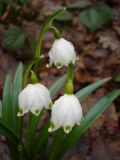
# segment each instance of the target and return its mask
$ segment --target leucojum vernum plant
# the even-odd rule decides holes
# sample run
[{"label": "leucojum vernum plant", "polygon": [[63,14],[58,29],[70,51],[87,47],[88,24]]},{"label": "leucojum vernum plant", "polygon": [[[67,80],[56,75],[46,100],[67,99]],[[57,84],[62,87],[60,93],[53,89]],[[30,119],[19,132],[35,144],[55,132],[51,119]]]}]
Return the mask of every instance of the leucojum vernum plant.
[{"label": "leucojum vernum plant", "polygon": [[[61,160],[64,156],[67,151],[71,148],[80,137],[95,121],[101,114],[120,94],[120,90],[115,90],[111,92],[98,101],[94,106],[91,106],[91,109],[84,115],[80,102],[85,99],[88,95],[94,91],[99,87],[110,80],[110,77],[97,81],[82,89],[76,93],[74,91],[74,87],[75,65],[77,58],[75,50],[73,44],[68,41],[62,37],[58,29],[52,23],[56,15],[57,15],[66,9],[62,8],[53,13],[45,22],[41,28],[38,37],[38,41],[34,57],[23,69],[23,65],[20,63],[16,72],[14,79],[12,80],[11,72],[8,73],[5,81],[2,100],[0,102],[0,134],[5,136],[9,151],[11,160],[32,160],[36,159],[41,160]],[[66,70],[66,74],[55,82],[53,84],[49,89],[45,86],[39,82],[37,76],[38,70],[43,61],[44,57],[41,51],[42,42],[44,35],[49,29],[53,32],[55,36],[55,40],[48,54],[49,56],[49,61],[46,65],[48,68],[54,65],[59,69],[65,66]],[[46,121],[42,127],[38,129],[38,126],[46,110],[49,110],[51,116]],[[64,85],[64,94],[60,97],[57,100],[53,101],[53,97],[57,94],[57,91]],[[28,117],[28,126],[24,121],[24,117]],[[48,138],[52,135],[52,139]]]}]

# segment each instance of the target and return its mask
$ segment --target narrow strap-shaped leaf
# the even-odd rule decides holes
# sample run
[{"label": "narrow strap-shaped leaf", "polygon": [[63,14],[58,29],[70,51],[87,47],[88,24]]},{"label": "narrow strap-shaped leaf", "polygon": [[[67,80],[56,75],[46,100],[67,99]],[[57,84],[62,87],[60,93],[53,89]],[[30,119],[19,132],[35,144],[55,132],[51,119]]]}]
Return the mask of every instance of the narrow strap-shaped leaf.
[{"label": "narrow strap-shaped leaf", "polygon": [[50,93],[52,97],[56,94],[57,91],[61,88],[64,83],[66,79],[66,75],[63,76],[59,79],[51,86],[49,90],[50,90]]},{"label": "narrow strap-shaped leaf", "polygon": [[56,133],[55,139],[54,137],[51,147],[50,146],[50,150],[48,156],[49,158],[47,159],[52,160],[56,157],[57,154],[57,150],[58,151],[61,145],[61,143],[65,134],[64,135],[64,131],[62,129],[60,130]]},{"label": "narrow strap-shaped leaf", "polygon": [[103,79],[93,83],[90,85],[82,89],[75,94],[78,98],[80,101],[84,99],[86,98],[84,97],[86,97],[91,93],[101,86],[102,85],[107,82],[112,78],[109,77],[104,79]]},{"label": "narrow strap-shaped leaf", "polygon": [[0,121],[0,135],[3,135],[8,138],[11,142],[17,146],[18,142],[18,139],[16,135],[9,129]]},{"label": "narrow strap-shaped leaf", "polygon": [[62,144],[62,148],[61,146],[57,152],[57,156],[52,159],[53,160],[58,159],[56,160],[60,160],[63,156],[75,143],[86,130],[90,127],[91,127],[91,126],[95,121],[108,107],[112,102],[113,101],[120,95],[120,90],[115,90],[113,91],[104,97],[93,106],[84,118],[81,124],[73,129],[71,133],[63,140],[61,144]]},{"label": "narrow strap-shaped leaf", "polygon": [[2,116],[2,101],[0,99],[0,119]]},{"label": "narrow strap-shaped leaf", "polygon": [[47,122],[47,123],[41,131],[38,137],[37,138],[36,144],[35,153],[36,153],[41,150],[43,145],[47,142],[48,134],[49,136],[48,129],[49,125],[50,127],[50,122]]},{"label": "narrow strap-shaped leaf", "polygon": [[26,140],[27,146],[27,150],[29,157],[32,157],[33,153],[33,149],[31,149],[33,146],[35,142],[35,132],[41,117],[43,112],[45,111],[43,111],[37,116],[36,116],[31,113],[30,114],[29,118],[29,122],[27,130],[27,136]]},{"label": "narrow strap-shaped leaf", "polygon": [[17,146],[10,141],[10,139],[6,138],[6,142],[9,149],[10,157],[12,160],[17,160],[18,158],[18,150]]},{"label": "narrow strap-shaped leaf", "polygon": [[23,71],[23,67],[22,63],[20,63],[17,69],[13,83],[13,87],[12,102],[12,114],[13,126],[16,131],[17,132],[18,132],[19,124],[19,122],[17,121],[19,121],[17,116],[18,108],[18,96],[22,88],[22,79]]},{"label": "narrow strap-shaped leaf", "polygon": [[9,126],[10,128],[12,125],[11,126],[12,122],[12,113],[11,102],[12,88],[12,74],[10,73],[8,73],[6,77],[5,82],[3,93],[2,108],[2,118],[5,124]]}]

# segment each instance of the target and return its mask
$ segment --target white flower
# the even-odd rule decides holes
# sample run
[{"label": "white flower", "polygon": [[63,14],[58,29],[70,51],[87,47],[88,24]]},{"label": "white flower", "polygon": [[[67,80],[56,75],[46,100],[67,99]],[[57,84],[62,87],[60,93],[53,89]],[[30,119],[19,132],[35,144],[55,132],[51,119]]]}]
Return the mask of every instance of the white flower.
[{"label": "white flower", "polygon": [[74,64],[76,59],[76,55],[74,47],[72,43],[68,41],[63,38],[59,38],[61,39],[54,40],[56,41],[54,42],[52,47],[48,54],[49,54],[50,59],[50,63],[46,66],[49,67],[53,64],[52,63],[56,64],[54,65],[57,66],[57,68],[61,68],[63,65],[68,66],[68,63],[71,62]]},{"label": "white flower", "polygon": [[19,95],[18,101],[19,105],[19,113],[16,115],[20,116],[24,115],[22,114],[29,112],[30,110],[33,114],[38,115],[42,109],[43,107],[48,108],[49,108],[51,103],[52,103],[50,96],[49,90],[43,85],[38,83],[34,84],[28,84],[26,88],[23,89]]},{"label": "white flower", "polygon": [[69,133],[72,129],[75,124],[78,124],[79,125],[82,119],[82,109],[80,104],[79,101],[75,95],[68,95],[66,94],[62,96],[57,100],[56,100],[52,107],[51,124],[50,128],[47,130],[50,132],[54,131],[60,128],[61,127],[63,127],[65,133]]}]

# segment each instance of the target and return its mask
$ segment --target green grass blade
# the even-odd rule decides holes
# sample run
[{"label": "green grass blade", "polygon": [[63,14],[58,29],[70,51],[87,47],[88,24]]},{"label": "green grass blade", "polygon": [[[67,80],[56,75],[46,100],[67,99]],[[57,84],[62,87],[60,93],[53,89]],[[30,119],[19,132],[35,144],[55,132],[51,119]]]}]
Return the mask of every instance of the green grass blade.
[{"label": "green grass blade", "polygon": [[80,101],[84,99],[91,93],[101,86],[102,85],[107,82],[112,78],[109,77],[104,79],[103,79],[93,83],[90,85],[82,89],[75,94],[78,98]]},{"label": "green grass blade", "polygon": [[0,135],[3,135],[8,138],[11,142],[17,146],[18,142],[18,139],[16,135],[9,129],[8,128],[6,125],[1,122],[1,118],[0,120]]},{"label": "green grass blade", "polygon": [[48,154],[48,158],[49,156],[48,160],[52,160],[56,158],[54,157],[56,157],[58,152],[61,145],[61,143],[65,134],[64,133],[63,129],[60,129],[57,133],[56,131],[56,135],[52,142],[49,153]]},{"label": "green grass blade", "polygon": [[0,99],[0,119],[2,116],[2,101]]},{"label": "green grass blade", "polygon": [[32,157],[34,153],[33,152],[34,148],[32,147],[35,146],[35,135],[36,129],[37,127],[43,112],[45,111],[43,111],[37,116],[36,116],[31,113],[29,115],[29,121],[27,131],[27,135],[26,140],[27,150],[29,157]]},{"label": "green grass blade", "polygon": [[55,96],[56,92],[62,87],[65,82],[66,78],[66,75],[63,76],[59,79],[51,86],[49,90],[50,90],[51,97]]},{"label": "green grass blade", "polygon": [[[43,129],[41,131],[37,139],[36,144],[35,153],[40,152],[43,148],[43,147],[47,141],[48,139],[49,134],[48,129],[49,125],[50,127],[50,122],[47,122]],[[45,148],[44,147],[44,149],[45,149]]]},{"label": "green grass blade", "polygon": [[4,122],[8,127],[12,127],[11,123],[12,125],[12,117],[11,108],[12,110],[11,106],[11,102],[12,88],[12,74],[10,73],[8,73],[6,77],[5,82],[3,93],[2,108],[2,119]]},{"label": "green grass blade", "polygon": [[18,132],[19,125],[19,121],[17,116],[18,110],[18,96],[22,88],[22,82],[23,70],[23,66],[21,62],[18,67],[14,78],[13,85],[12,101],[12,113],[13,117],[12,115],[13,125],[14,129]]},{"label": "green grass blade", "polygon": [[78,126],[74,128],[70,134],[63,140],[61,144],[62,144],[62,147],[59,148],[59,151],[57,151],[58,155],[51,160],[55,160],[54,159],[60,160],[63,156],[75,143],[86,130],[90,127],[91,127],[91,126],[95,121],[108,107],[120,94],[120,90],[115,90],[113,91],[104,97],[93,106],[84,118],[81,124],[81,125]]},{"label": "green grass blade", "polygon": [[10,139],[6,138],[6,142],[9,150],[10,156],[11,159],[14,160],[18,159],[18,150],[17,146],[10,141]]}]

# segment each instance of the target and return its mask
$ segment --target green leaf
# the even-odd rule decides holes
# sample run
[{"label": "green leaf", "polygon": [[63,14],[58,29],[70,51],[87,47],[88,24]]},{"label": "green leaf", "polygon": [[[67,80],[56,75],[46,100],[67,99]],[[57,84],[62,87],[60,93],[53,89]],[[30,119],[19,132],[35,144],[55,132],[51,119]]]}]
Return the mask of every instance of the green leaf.
[{"label": "green leaf", "polygon": [[59,151],[57,151],[58,155],[51,160],[53,160],[58,159],[56,160],[60,160],[63,156],[75,143],[80,137],[88,128],[92,126],[92,125],[96,120],[108,107],[120,94],[120,90],[115,90],[113,91],[104,97],[94,105],[83,119],[82,123],[78,126],[74,128],[70,134],[65,138],[64,139],[61,143],[62,147],[59,147]]},{"label": "green leaf", "polygon": [[100,28],[106,23],[113,18],[113,13],[111,8],[107,5],[103,3],[98,3],[93,7],[85,10],[80,13],[80,21],[92,31],[94,31]]},{"label": "green leaf", "polygon": [[2,106],[2,119],[4,122],[8,127],[12,127],[11,123],[12,121],[11,107],[11,103],[12,89],[12,77],[11,73],[8,73],[6,77],[3,91],[3,95]]},{"label": "green leaf", "polygon": [[34,149],[36,149],[32,147],[35,146],[35,133],[39,122],[42,115],[44,111],[43,111],[37,116],[36,116],[31,113],[29,115],[29,121],[27,131],[26,143],[27,145],[27,150],[29,157],[32,157],[34,153]]},{"label": "green leaf", "polygon": [[57,133],[56,131],[56,135],[52,142],[51,147],[50,145],[50,150],[48,156],[49,157],[48,160],[54,160],[57,155],[57,151],[58,151],[61,145],[61,143],[65,134],[64,133],[64,132],[61,128]]},{"label": "green leaf", "polygon": [[72,18],[71,14],[67,11],[64,11],[62,12],[55,17],[55,20],[60,21],[70,21]]},{"label": "green leaf", "polygon": [[120,75],[118,75],[115,79],[116,82],[120,82]]},{"label": "green leaf", "polygon": [[91,6],[91,1],[89,0],[83,0],[85,1],[80,1],[73,3],[67,5],[67,8],[70,9],[82,9],[88,7],[90,4]]},{"label": "green leaf", "polygon": [[0,119],[2,116],[2,101],[0,99]]},{"label": "green leaf", "polygon": [[17,27],[12,27],[14,28],[10,28],[5,34],[5,37],[3,43],[3,47],[7,49],[7,50],[11,52],[15,52],[23,47],[25,39],[25,35],[22,29],[21,29]]},{"label": "green leaf", "polygon": [[14,0],[4,0],[2,1],[8,5],[12,6],[14,2]]},{"label": "green leaf", "polygon": [[66,78],[66,75],[63,76],[52,85],[49,90],[50,90],[50,93],[52,97],[55,96],[56,92],[60,89],[65,82]]},{"label": "green leaf", "polygon": [[38,137],[37,136],[35,147],[36,145],[35,150],[35,155],[37,152],[41,152],[41,150],[46,149],[42,147],[45,145],[46,145],[49,135],[48,128],[50,126],[50,122],[47,122],[44,127],[41,131]]},{"label": "green leaf", "polygon": [[6,138],[6,142],[8,147],[10,156],[12,160],[14,160],[18,159],[18,150],[17,146],[10,141],[10,139]]},{"label": "green leaf", "polygon": [[34,55],[36,49],[37,43],[36,39],[31,36],[27,37],[29,44],[31,50]]},{"label": "green leaf", "polygon": [[24,65],[20,64],[17,69],[13,83],[12,82],[12,74],[10,73],[7,74],[5,81],[3,93],[2,107],[1,109],[1,103],[0,106],[0,110],[2,109],[2,118],[0,120],[1,123],[5,125],[4,126],[9,130],[13,130],[11,131],[15,133],[14,134],[18,136],[19,128],[18,130],[19,126],[19,121],[17,116],[18,108],[18,96],[21,90],[22,86],[22,80],[23,66]]},{"label": "green leaf", "polygon": [[[18,149],[18,139],[19,133],[18,135],[19,129],[18,131],[19,126],[17,114],[18,108],[18,95],[21,90],[22,82],[23,65],[21,64],[20,64],[17,69],[13,83],[12,82],[12,74],[10,73],[7,74],[5,81],[3,94],[3,98],[2,103],[0,100],[0,134],[4,135],[6,137],[7,141],[7,143],[9,143],[12,148],[10,149],[15,151],[15,147],[17,151]],[[2,115],[1,113],[2,110]],[[15,155],[14,153],[13,155]]]},{"label": "green leaf", "polygon": [[[12,74],[10,73],[7,74],[5,81],[3,93],[2,108],[2,118],[0,120],[6,127],[7,128],[13,131],[14,133],[14,134],[18,135],[18,126],[19,128],[18,121],[17,113],[18,111],[18,96],[21,90],[22,84],[22,80],[23,66],[24,65],[20,64],[17,69],[13,83],[12,85]],[[0,107],[1,109],[1,104]]]},{"label": "green leaf", "polygon": [[19,109],[18,104],[18,96],[19,94],[22,89],[22,83],[23,69],[23,65],[24,64],[20,63],[17,69],[13,82],[13,86],[12,101],[12,115],[13,125],[14,129],[18,132],[18,128],[20,127],[19,124],[19,118],[17,117],[18,109],[19,111],[18,107]]},{"label": "green leaf", "polygon": [[25,5],[31,1],[32,0],[17,0],[23,5]]},{"label": "green leaf", "polygon": [[0,121],[0,135],[4,135],[6,137],[14,144],[16,144],[16,147],[18,143],[18,139],[17,136],[11,131],[13,130],[8,129],[8,125],[6,128],[6,125],[1,122],[1,118]]},{"label": "green leaf", "polygon": [[3,2],[5,1],[0,1],[0,17],[3,13],[4,14],[5,10],[6,12],[7,5]]},{"label": "green leaf", "polygon": [[107,82],[112,78],[109,77],[104,79],[103,79],[93,83],[93,84],[90,85],[82,89],[75,94],[80,101],[84,99],[91,93],[101,86],[102,85]]}]

